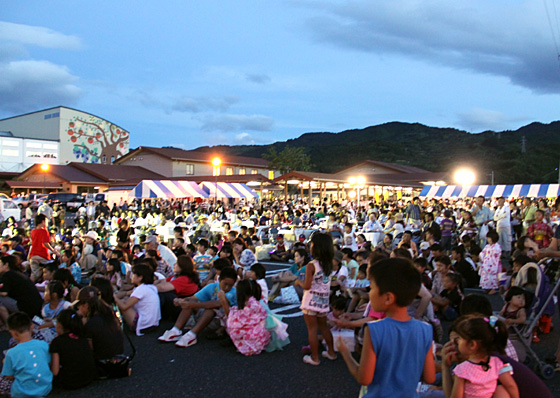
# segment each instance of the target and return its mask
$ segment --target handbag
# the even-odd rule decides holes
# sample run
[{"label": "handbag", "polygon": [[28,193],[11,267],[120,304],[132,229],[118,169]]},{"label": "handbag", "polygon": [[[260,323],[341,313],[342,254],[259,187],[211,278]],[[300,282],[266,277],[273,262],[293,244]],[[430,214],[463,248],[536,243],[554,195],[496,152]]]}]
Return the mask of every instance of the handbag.
[{"label": "handbag", "polygon": [[132,349],[132,353],[130,356],[125,354],[119,354],[109,359],[97,360],[97,366],[101,379],[106,379],[121,378],[130,376],[132,371],[131,363],[136,353],[135,347],[126,331],[126,327],[123,325],[122,329]]}]

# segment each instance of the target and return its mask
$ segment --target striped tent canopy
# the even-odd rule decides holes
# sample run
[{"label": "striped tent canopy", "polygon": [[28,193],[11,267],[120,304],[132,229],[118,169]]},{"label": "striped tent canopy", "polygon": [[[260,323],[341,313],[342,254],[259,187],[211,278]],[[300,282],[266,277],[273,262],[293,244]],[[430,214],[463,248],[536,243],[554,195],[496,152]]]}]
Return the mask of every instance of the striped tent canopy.
[{"label": "striped tent canopy", "polygon": [[195,182],[187,181],[157,180],[143,180],[135,187],[130,191],[129,196],[140,198],[161,198],[165,199],[176,198],[185,198],[189,197],[196,198],[207,198],[208,194],[203,190]]},{"label": "striped tent canopy", "polygon": [[[245,184],[241,183],[231,183],[217,182],[218,192],[218,198],[242,198],[251,199],[259,197],[256,192]],[[201,182],[200,185],[202,189],[206,192],[209,197],[215,197],[216,193],[216,182]]]},{"label": "striped tent canopy", "polygon": [[455,198],[476,197],[481,195],[487,198],[494,197],[507,197],[511,198],[524,197],[549,197],[547,198],[557,197],[560,193],[560,184],[519,184],[517,185],[479,185],[463,186],[459,185],[439,186],[425,186],[419,196],[430,198]]}]

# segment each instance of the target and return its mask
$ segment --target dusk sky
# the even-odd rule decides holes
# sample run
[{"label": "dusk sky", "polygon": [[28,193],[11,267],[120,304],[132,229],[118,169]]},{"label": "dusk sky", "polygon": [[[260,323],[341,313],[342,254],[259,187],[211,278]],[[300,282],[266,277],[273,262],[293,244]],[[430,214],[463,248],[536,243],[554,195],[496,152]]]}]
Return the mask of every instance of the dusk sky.
[{"label": "dusk sky", "polygon": [[394,121],[415,122],[438,127],[452,127],[475,133],[487,130],[515,129],[535,121],[546,123],[559,120],[560,100],[560,3],[556,0],[388,1],[184,1],[14,1],[0,0],[0,119],[61,105],[98,115],[131,132],[131,147],[168,145],[191,149],[202,145],[233,144],[264,144],[297,137],[306,132],[336,132]]}]

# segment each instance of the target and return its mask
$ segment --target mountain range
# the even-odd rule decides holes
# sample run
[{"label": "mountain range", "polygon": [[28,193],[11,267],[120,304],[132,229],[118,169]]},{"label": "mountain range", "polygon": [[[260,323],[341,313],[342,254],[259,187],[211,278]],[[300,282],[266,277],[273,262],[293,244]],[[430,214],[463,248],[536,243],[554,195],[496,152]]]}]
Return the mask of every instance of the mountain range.
[{"label": "mountain range", "polygon": [[478,184],[491,184],[493,173],[494,184],[558,183],[559,179],[560,147],[560,120],[547,124],[535,122],[513,131],[487,131],[475,134],[451,128],[437,128],[415,123],[392,122],[360,129],[347,130],[337,133],[322,132],[306,133],[297,138],[266,145],[250,145],[202,147],[197,150],[252,157],[262,157],[272,147],[279,153],[287,146],[294,147],[303,147],[310,159],[311,171],[330,173],[364,160],[376,160],[412,166],[431,171],[446,171],[451,172],[461,167],[468,167],[476,173]]}]

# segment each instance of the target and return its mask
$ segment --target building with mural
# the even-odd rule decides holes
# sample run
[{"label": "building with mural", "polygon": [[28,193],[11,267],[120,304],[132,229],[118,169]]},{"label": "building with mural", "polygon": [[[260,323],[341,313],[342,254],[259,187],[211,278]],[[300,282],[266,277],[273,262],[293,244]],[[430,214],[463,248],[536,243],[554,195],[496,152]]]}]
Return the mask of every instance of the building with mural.
[{"label": "building with mural", "polygon": [[72,162],[108,164],[129,152],[129,132],[111,122],[94,115],[74,109],[61,106],[57,107],[12,117],[0,120],[0,172],[22,172],[34,164],[41,163],[64,165]]}]

